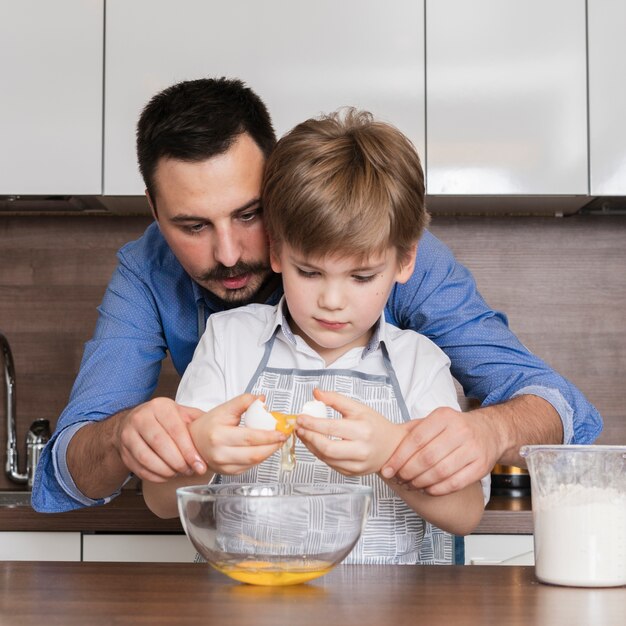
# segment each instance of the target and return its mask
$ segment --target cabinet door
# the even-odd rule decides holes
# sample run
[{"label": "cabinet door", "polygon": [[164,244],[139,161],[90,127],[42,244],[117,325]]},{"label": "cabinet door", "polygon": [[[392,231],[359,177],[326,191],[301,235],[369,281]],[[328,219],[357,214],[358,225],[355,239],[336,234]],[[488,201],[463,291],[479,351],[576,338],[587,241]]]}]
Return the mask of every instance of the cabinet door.
[{"label": "cabinet door", "polygon": [[104,193],[114,195],[143,194],[144,187],[137,169],[134,140],[136,123],[141,110],[152,95],[175,82],[209,76],[242,78],[267,103],[279,136],[304,119],[348,105],[366,109],[397,126],[410,137],[421,152],[424,146],[424,61],[423,0],[395,0],[386,4],[376,0],[313,0],[295,2],[291,0],[181,0],[174,2],[167,0],[107,0],[106,20],[105,143]]},{"label": "cabinet door", "polygon": [[83,561],[147,562],[193,562],[197,552],[186,535],[143,535],[139,534],[117,535],[98,534],[92,535],[84,534],[83,539]]},{"label": "cabinet door", "polygon": [[429,194],[588,194],[587,153],[586,52],[585,0],[528,0],[521,2],[505,0],[427,0],[426,13],[427,50],[427,186]]},{"label": "cabinet door", "polygon": [[18,195],[101,194],[102,158],[103,0],[57,0],[50,2],[43,0],[0,0],[0,22],[2,29],[0,40],[0,83],[3,87],[0,102],[0,195]]},{"label": "cabinet door", "polygon": [[626,3],[618,0],[588,0],[589,72],[590,163],[592,195],[626,195],[626,83],[624,79],[626,72],[626,40],[623,35],[626,24]]},{"label": "cabinet door", "polygon": [[465,565],[534,565],[534,546],[533,535],[470,535],[465,538]]},{"label": "cabinet door", "polygon": [[25,561],[81,561],[81,537],[79,532],[8,532],[0,532],[0,560]]}]

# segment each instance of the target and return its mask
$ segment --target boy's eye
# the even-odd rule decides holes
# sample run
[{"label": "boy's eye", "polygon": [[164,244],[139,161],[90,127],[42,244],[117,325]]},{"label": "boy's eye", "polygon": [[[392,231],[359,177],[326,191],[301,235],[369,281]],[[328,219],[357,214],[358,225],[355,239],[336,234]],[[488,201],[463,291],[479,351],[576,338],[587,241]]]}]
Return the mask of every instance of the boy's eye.
[{"label": "boy's eye", "polygon": [[354,275],[353,277],[356,282],[361,283],[366,283],[371,281],[375,278],[376,274],[371,274],[373,275]]},{"label": "boy's eye", "polygon": [[313,278],[319,275],[319,272],[315,271],[308,271],[301,268],[296,268],[299,275],[306,278]]}]

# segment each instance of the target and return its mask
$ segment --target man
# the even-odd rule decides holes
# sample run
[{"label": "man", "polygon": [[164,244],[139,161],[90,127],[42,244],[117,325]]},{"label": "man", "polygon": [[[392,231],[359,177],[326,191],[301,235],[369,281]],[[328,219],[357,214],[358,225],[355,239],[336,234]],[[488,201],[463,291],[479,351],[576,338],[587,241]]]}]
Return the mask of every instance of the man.
[{"label": "man", "polygon": [[[265,160],[276,142],[270,118],[260,98],[238,81],[205,79],[177,84],[152,98],[140,117],[137,135],[138,160],[155,220],[140,239],[120,249],[118,266],[105,294],[94,336],[88,343],[71,397],[41,458],[33,488],[33,507],[42,511],[59,511],[106,502],[116,495],[131,473],[156,483],[180,474],[205,474],[209,468],[192,443],[188,426],[201,413],[162,397],[149,400],[157,384],[161,361],[168,351],[178,372],[183,375],[203,331],[208,314],[250,302],[277,303],[282,293],[279,278],[271,272],[260,198]],[[449,408],[436,409],[409,432],[381,473],[435,496],[454,492],[487,474],[495,463],[520,464],[519,445],[530,443],[590,443],[601,430],[601,418],[578,390],[527,351],[508,329],[504,316],[489,309],[478,293],[470,273],[454,260],[449,250],[427,231],[420,240],[414,272],[406,284],[393,290],[384,313],[388,321],[400,327],[416,329],[439,345],[451,358],[453,375],[461,382],[467,395],[483,401],[481,409],[464,414]],[[279,442],[277,433],[251,431],[246,444],[265,446]],[[236,399],[221,406],[226,417],[238,406]]]}]

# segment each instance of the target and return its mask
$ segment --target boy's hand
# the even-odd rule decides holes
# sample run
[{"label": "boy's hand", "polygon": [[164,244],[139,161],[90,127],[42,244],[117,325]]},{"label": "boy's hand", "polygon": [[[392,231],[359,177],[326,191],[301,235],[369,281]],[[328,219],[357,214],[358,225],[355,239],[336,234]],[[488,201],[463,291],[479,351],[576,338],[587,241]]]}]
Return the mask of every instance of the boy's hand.
[{"label": "boy's hand", "polygon": [[251,394],[242,394],[212,409],[195,420],[190,426],[190,431],[194,444],[212,472],[224,474],[239,474],[263,461],[281,447],[287,438],[282,432],[261,430],[240,427],[241,416],[257,397]]},{"label": "boy's hand", "polygon": [[334,469],[344,475],[365,475],[378,472],[395,450],[405,436],[405,426],[391,423],[383,416],[366,405],[335,392],[322,391],[317,388],[314,393],[315,397],[334,409],[342,415],[343,419],[322,419],[301,415],[297,417],[296,433],[311,452]]}]

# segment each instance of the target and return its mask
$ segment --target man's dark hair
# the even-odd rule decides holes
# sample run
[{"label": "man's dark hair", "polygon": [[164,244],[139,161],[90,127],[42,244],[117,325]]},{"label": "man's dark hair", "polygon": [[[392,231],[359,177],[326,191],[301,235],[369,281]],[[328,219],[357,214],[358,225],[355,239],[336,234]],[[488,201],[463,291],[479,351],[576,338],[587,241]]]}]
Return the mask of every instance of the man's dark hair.
[{"label": "man's dark hair", "polygon": [[143,109],[137,127],[137,153],[140,172],[153,204],[157,201],[154,176],[159,159],[166,157],[189,162],[198,162],[226,152],[241,133],[248,133],[267,158],[276,143],[276,137],[268,110],[260,98],[240,80],[223,78],[208,78],[181,82],[167,88],[154,96]]}]

